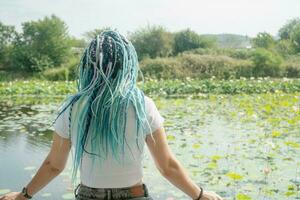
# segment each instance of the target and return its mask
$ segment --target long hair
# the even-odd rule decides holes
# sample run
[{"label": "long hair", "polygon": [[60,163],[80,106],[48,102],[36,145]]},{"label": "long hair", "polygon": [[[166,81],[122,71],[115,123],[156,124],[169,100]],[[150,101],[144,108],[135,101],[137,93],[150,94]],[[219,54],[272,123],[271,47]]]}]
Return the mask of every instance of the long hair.
[{"label": "long hair", "polygon": [[[145,111],[145,105],[144,94],[137,86],[137,78],[140,71],[136,52],[131,42],[119,33],[111,30],[106,30],[94,38],[85,49],[77,69],[78,77],[76,80],[77,86],[77,93],[66,98],[61,107],[57,118],[70,106],[69,125],[69,136],[76,133],[76,140],[71,142],[74,146],[72,173],[72,182],[74,183],[84,153],[89,154],[93,159],[93,163],[96,156],[101,161],[105,160],[109,152],[112,154],[113,158],[120,163],[122,157],[124,157],[124,150],[126,142],[125,134],[128,106],[132,105],[135,111],[136,143],[140,150],[140,142],[144,142],[145,130],[151,130]],[[90,142],[91,149],[86,149],[87,142]],[[76,112],[71,111],[76,108]]]}]

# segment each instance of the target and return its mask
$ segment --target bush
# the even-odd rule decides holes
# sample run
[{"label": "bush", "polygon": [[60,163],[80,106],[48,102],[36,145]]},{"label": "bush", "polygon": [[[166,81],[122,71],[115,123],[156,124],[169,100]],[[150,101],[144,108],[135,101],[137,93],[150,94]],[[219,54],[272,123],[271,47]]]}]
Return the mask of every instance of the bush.
[{"label": "bush", "polygon": [[223,48],[210,48],[206,49],[202,48],[197,48],[199,49],[196,49],[184,52],[185,53],[197,54],[202,55],[222,55],[231,57],[233,58],[246,60],[244,59],[250,59],[252,55],[252,50],[250,49],[241,49]]},{"label": "bush", "polygon": [[279,40],[276,45],[276,51],[281,55],[284,57],[286,57],[295,53],[295,49],[291,40],[285,39],[287,40]]},{"label": "bush", "polygon": [[275,39],[270,34],[265,32],[260,32],[262,33],[258,33],[256,37],[252,39],[252,43],[254,47],[261,48],[270,49],[274,47],[276,43]]},{"label": "bush", "polygon": [[165,57],[171,55],[172,51],[172,47],[173,39],[172,34],[165,29],[164,27],[160,26],[149,26],[146,28],[144,28],[137,31],[131,34],[130,34],[129,38],[134,46],[138,55],[139,59],[140,60],[141,60],[148,57],[152,58],[159,57]]},{"label": "bush", "polygon": [[162,58],[150,59],[150,58],[142,60],[140,63],[140,66],[144,76],[146,77],[150,77],[160,79],[166,79],[178,77],[182,77],[184,72],[180,66],[180,64],[177,59],[173,57],[168,57],[170,58]]},{"label": "bush", "polygon": [[164,58],[148,59],[144,60],[140,63],[141,69],[145,77],[148,77],[160,79],[168,79],[172,78],[185,79],[186,77],[195,78],[209,78],[214,76],[221,79],[238,78],[241,76],[246,77],[252,76],[252,62],[248,60],[244,61],[231,58],[227,56],[200,55],[188,53],[184,53],[179,55],[175,57]]},{"label": "bush", "polygon": [[195,32],[189,29],[188,29],[175,33],[174,38],[173,48],[173,52],[176,56],[179,53],[189,50],[193,49],[202,48],[210,48],[214,46],[216,42],[214,39],[202,36],[201,36]]},{"label": "bush", "polygon": [[289,58],[288,58],[286,62],[284,63],[283,67],[285,71],[285,75],[286,77],[295,78],[299,78],[300,76],[300,56],[293,56]]},{"label": "bush", "polygon": [[254,64],[253,73],[254,76],[257,77],[264,77],[268,76],[273,77],[279,77],[283,75],[283,71],[281,67],[282,59],[278,54],[272,52],[265,49],[264,49],[259,48],[255,50],[252,56],[252,60]]},{"label": "bush", "polygon": [[59,80],[73,80],[76,78],[77,74],[77,67],[79,63],[79,58],[77,57],[72,57],[68,62],[59,67],[55,68],[48,69],[40,74],[41,78],[44,78],[48,80],[58,81]]}]

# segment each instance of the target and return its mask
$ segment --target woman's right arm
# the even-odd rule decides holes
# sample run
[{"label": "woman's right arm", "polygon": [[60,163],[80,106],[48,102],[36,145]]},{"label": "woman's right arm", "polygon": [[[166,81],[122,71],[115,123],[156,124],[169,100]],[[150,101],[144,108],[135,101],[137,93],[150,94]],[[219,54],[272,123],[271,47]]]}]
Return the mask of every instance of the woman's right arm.
[{"label": "woman's right arm", "polygon": [[[167,138],[165,132],[164,127],[162,127],[153,132],[153,140],[150,134],[146,136],[146,142],[150,152],[152,156],[156,166],[161,174],[169,181],[178,188],[193,199],[197,199],[199,195],[201,190],[193,181],[188,175],[186,171],[179,161],[176,158],[173,154],[167,142]],[[223,199],[214,192],[206,191],[204,190],[201,200],[221,200]]]}]

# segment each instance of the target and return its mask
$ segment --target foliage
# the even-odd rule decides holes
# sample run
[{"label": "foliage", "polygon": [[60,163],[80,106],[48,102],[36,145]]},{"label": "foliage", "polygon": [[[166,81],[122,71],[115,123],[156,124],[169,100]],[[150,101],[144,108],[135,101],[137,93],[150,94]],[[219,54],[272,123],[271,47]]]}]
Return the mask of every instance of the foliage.
[{"label": "foliage", "polygon": [[45,78],[44,79],[56,81],[61,80],[73,80],[76,78],[77,74],[77,67],[79,63],[79,58],[75,56],[71,58],[70,58],[68,62],[61,66],[56,68],[51,68],[44,71],[40,73],[41,78]]},{"label": "foliage", "polygon": [[81,49],[85,48],[87,44],[85,40],[83,39],[79,39],[75,37],[69,37],[69,45],[73,48],[77,48]]},{"label": "foliage", "polygon": [[300,18],[296,18],[289,20],[284,26],[280,28],[279,33],[280,38],[283,39],[291,39],[291,35],[295,28],[300,25]]},{"label": "foliage", "polygon": [[[279,35],[281,39],[281,40],[285,40],[290,42],[290,43],[293,47],[295,52],[300,52],[300,18],[295,18],[293,19],[288,21],[279,31]],[[291,51],[290,51],[288,52],[293,52]]]},{"label": "foliage", "polygon": [[294,45],[293,44],[291,40],[283,39],[285,40],[279,40],[277,43],[275,49],[276,47],[276,52],[277,52],[284,57],[288,57],[286,56],[291,55],[295,53]]},{"label": "foliage", "polygon": [[277,77],[282,76],[282,67],[281,69],[282,58],[277,54],[267,50],[266,49],[258,48],[253,53],[252,60],[254,64],[254,69],[253,73],[255,77],[265,76],[267,75],[273,77]]},{"label": "foliage", "polygon": [[174,57],[162,58],[150,59],[146,59],[140,62],[141,69],[145,76],[158,79],[169,79],[170,77],[182,79],[185,79],[185,77],[198,78],[206,78],[215,77],[219,79],[224,79],[244,77],[249,77],[253,76],[253,63],[249,60],[243,60],[232,58],[228,56],[224,55],[202,55],[190,53],[184,53]]},{"label": "foliage", "polygon": [[236,49],[245,48],[250,45],[250,37],[242,35],[234,34],[230,34],[224,33],[226,34],[205,34],[201,36],[215,37],[217,45],[219,48],[229,48]]},{"label": "foliage", "polygon": [[173,52],[175,55],[184,51],[200,48],[211,48],[214,46],[215,42],[215,40],[211,37],[207,37],[201,36],[195,32],[189,29],[185,29],[187,30],[183,30],[174,34],[174,41],[173,48]]},{"label": "foliage", "polygon": [[274,47],[276,43],[275,39],[268,33],[264,32],[260,32],[262,33],[258,33],[256,37],[252,39],[253,46],[259,48],[261,48],[270,49]]},{"label": "foliage", "polygon": [[206,48],[208,49],[201,48],[197,48],[199,49],[195,49],[188,51],[184,52],[187,53],[203,55],[210,55],[214,56],[217,55],[228,56],[232,58],[246,60],[251,58],[252,56],[252,49],[241,49],[223,48]]},{"label": "foliage", "polygon": [[67,31],[67,27],[65,23],[60,19],[53,15],[50,17],[46,17],[41,20],[35,21],[26,22],[22,24],[23,31],[17,38],[14,42],[13,57],[14,64],[16,68],[20,68],[26,70],[38,71],[42,71],[53,66],[57,66],[63,63],[70,50],[69,37]]},{"label": "foliage", "polygon": [[15,38],[17,33],[16,32],[14,26],[7,26],[0,22],[0,68],[2,64],[2,67],[9,64],[9,60],[8,58],[11,51],[12,45],[11,47],[12,42]]},{"label": "foliage", "polygon": [[291,33],[291,38],[292,44],[293,44],[296,51],[297,52],[299,52],[300,54],[300,24],[298,24]]},{"label": "foliage", "polygon": [[[271,79],[267,78],[251,79],[217,80],[211,79],[205,79],[201,80],[188,78],[184,80],[175,79],[171,80],[164,80],[148,79],[144,82],[138,82],[139,87],[147,94],[153,96],[182,96],[189,95],[200,96],[204,93],[211,94],[248,94],[271,93],[279,93],[277,92],[291,93],[300,92],[300,79]],[[74,93],[76,89],[75,81],[59,81],[25,80],[19,80],[17,81],[8,81],[0,82],[0,95],[65,95],[69,93]]]},{"label": "foliage", "polygon": [[294,78],[299,77],[300,77],[300,57],[298,56],[292,56],[294,57],[289,57],[286,61],[283,66],[285,72],[285,76]]},{"label": "foliage", "polygon": [[172,47],[173,39],[172,34],[165,29],[164,27],[160,26],[146,26],[148,27],[137,30],[129,35],[129,38],[133,44],[137,52],[138,56],[140,60],[147,57],[153,58],[158,57],[165,57],[171,55],[172,51]]}]

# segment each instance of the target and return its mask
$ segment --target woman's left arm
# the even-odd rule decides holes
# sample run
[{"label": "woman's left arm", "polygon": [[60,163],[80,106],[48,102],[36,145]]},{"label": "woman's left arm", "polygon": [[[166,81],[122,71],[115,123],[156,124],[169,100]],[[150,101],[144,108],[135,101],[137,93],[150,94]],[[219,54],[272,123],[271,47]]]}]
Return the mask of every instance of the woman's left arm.
[{"label": "woman's left arm", "polygon": [[[64,169],[68,159],[69,153],[71,148],[71,144],[70,139],[64,138],[60,136],[54,131],[51,150],[33,178],[27,185],[27,191],[30,196],[33,196],[45,186],[54,178],[61,173]],[[0,197],[0,200],[26,200],[26,198],[22,196],[21,192],[12,192]]]}]

